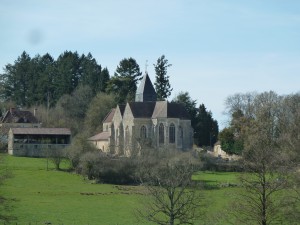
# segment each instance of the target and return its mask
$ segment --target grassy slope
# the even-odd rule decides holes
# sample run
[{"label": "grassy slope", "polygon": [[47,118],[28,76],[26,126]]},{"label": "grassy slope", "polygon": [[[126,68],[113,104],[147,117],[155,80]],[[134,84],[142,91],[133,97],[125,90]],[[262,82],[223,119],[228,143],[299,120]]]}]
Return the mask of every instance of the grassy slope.
[{"label": "grassy slope", "polygon": [[[142,224],[141,221],[136,220],[133,212],[146,197],[140,194],[143,191],[141,187],[132,187],[124,186],[119,188],[114,185],[98,184],[92,184],[88,181],[85,181],[81,176],[61,171],[55,171],[53,165],[49,162],[49,171],[46,170],[47,166],[46,159],[26,158],[7,156],[5,165],[13,172],[13,177],[7,180],[1,188],[2,194],[7,197],[17,199],[12,203],[13,207],[12,214],[16,216],[18,224],[43,224],[47,221],[57,224]],[[223,188],[221,189],[214,189],[205,191],[205,196],[208,204],[205,207],[209,219],[216,215],[218,211],[225,207],[231,195],[237,188]],[[215,185],[219,183],[235,182],[235,174],[229,173],[200,173],[195,175],[195,179],[203,180],[211,185]],[[200,225],[203,222],[199,221]]]}]

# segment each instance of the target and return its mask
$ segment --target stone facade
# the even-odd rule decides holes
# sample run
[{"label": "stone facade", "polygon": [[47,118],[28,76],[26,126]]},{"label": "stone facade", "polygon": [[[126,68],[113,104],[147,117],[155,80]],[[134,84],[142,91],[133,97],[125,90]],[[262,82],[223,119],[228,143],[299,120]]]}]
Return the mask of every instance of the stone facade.
[{"label": "stone facade", "polygon": [[[139,154],[144,150],[149,148],[154,149],[176,149],[184,151],[191,149],[193,144],[193,131],[189,117],[187,112],[183,105],[175,103],[170,103],[166,101],[156,101],[156,94],[152,84],[147,74],[146,74],[141,82],[140,86],[136,94],[136,101],[127,103],[126,105],[119,105],[109,113],[103,122],[103,132],[88,139],[99,149],[112,154],[129,156]],[[107,138],[103,139],[105,131],[108,135]],[[99,143],[100,141],[103,147],[99,147]]]}]

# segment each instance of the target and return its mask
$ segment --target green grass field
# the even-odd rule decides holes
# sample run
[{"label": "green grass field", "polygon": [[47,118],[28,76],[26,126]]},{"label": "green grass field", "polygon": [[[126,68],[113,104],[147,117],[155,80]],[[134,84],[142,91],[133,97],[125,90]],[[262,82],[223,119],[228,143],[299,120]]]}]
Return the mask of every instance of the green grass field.
[{"label": "green grass field", "polygon": [[[6,180],[1,187],[1,193],[5,198],[14,199],[10,204],[12,209],[8,214],[16,217],[13,224],[44,224],[49,221],[53,224],[75,225],[98,224],[152,224],[140,221],[136,218],[134,213],[137,208],[141,207],[141,203],[148,199],[143,193],[143,188],[139,186],[121,186],[102,184],[94,184],[90,181],[84,180],[82,176],[63,171],[54,171],[54,165],[49,162],[47,171],[47,159],[28,158],[7,156],[2,164],[2,168],[6,168],[12,173],[12,177]],[[206,213],[206,219],[199,221],[199,224],[207,224],[205,221],[218,215],[218,211],[225,208],[233,193],[239,189],[232,187],[228,187],[216,188],[223,184],[236,183],[236,173],[222,173],[200,172],[194,175],[194,179],[204,181],[213,188],[203,191],[205,198],[206,205],[204,206]],[[67,169],[69,165],[65,164],[63,168]]]}]

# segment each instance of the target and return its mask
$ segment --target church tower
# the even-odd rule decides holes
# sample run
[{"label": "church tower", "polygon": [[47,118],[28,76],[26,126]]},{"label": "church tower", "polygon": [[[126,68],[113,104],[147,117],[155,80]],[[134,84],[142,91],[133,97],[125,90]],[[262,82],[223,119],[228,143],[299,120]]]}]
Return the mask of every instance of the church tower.
[{"label": "church tower", "polygon": [[135,101],[136,102],[154,102],[157,100],[157,96],[154,88],[150,79],[148,75],[148,73],[146,73],[141,81],[141,82],[136,92]]}]

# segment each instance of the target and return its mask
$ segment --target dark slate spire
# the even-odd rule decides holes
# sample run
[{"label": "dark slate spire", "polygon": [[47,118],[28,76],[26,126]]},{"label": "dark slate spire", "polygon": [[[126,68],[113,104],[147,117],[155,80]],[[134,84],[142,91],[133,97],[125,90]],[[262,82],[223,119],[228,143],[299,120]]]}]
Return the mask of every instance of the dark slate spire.
[{"label": "dark slate spire", "polygon": [[136,92],[135,102],[154,102],[157,100],[157,96],[155,90],[149,77],[147,73],[146,73],[141,81],[141,82]]}]

